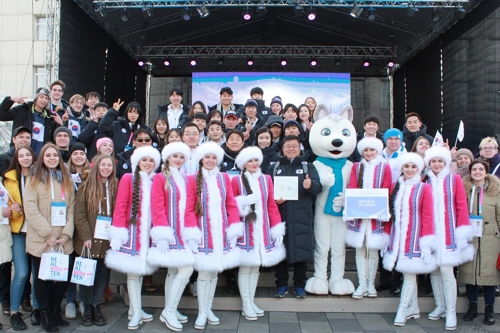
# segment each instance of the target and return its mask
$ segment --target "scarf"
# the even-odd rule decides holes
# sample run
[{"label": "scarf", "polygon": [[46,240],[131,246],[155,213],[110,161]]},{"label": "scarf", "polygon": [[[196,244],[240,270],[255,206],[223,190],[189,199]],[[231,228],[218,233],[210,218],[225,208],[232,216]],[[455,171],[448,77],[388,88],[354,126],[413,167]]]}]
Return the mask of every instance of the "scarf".
[{"label": "scarf", "polygon": [[335,184],[330,188],[327,199],[326,204],[324,208],[324,213],[334,216],[343,216],[343,209],[336,213],[333,209],[333,199],[338,196],[338,192],[343,192],[343,180],[342,169],[345,164],[348,160],[346,158],[334,159],[322,157],[317,157],[316,160],[320,162],[333,169],[333,173],[335,178]]}]

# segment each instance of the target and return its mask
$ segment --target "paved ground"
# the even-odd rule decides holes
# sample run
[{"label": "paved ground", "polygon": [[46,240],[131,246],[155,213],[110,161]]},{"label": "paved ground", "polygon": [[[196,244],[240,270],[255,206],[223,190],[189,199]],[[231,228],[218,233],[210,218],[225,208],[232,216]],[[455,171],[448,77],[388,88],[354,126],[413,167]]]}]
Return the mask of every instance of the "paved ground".
[{"label": "paved ground", "polygon": [[[394,332],[417,333],[431,333],[444,332],[444,320],[434,321],[429,321],[423,313],[422,318],[415,320],[409,320],[405,327],[393,327],[394,314],[332,313],[307,313],[271,312],[255,321],[251,322],[244,319],[238,311],[214,311],[221,320],[221,324],[216,326],[207,326],[204,332],[239,333],[319,333],[353,332],[382,333]],[[61,332],[88,333],[96,332],[117,333],[127,332],[127,308],[118,296],[116,301],[106,305],[102,311],[107,320],[107,326],[99,327],[95,326],[87,327],[80,326],[81,316],[71,321],[71,327],[61,328]],[[500,332],[500,316],[497,315],[497,323],[492,326],[482,325],[482,314],[473,322],[465,322],[459,319],[457,332]],[[162,309],[152,308],[144,308],[146,312],[153,313],[155,320],[149,323],[143,324],[137,332],[145,333],[170,332],[158,318]],[[189,316],[189,323],[184,325],[184,332],[203,332],[194,328],[193,324],[196,318],[196,310],[187,310],[182,312]],[[0,320],[6,332],[14,332],[9,324],[8,317],[0,315]],[[37,332],[42,331],[40,326],[34,327],[29,324],[29,318],[25,318],[29,328],[26,332]]]}]

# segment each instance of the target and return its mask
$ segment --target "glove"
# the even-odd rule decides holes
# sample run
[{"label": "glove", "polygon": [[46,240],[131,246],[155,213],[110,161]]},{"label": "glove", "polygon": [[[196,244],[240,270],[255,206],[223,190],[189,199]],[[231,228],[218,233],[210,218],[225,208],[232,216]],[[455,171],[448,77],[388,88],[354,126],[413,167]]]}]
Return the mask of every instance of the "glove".
[{"label": "glove", "polygon": [[255,193],[248,195],[244,197],[243,196],[242,203],[245,206],[249,206],[253,204],[255,204],[259,201],[260,197],[260,195],[256,193]]},{"label": "glove", "polygon": [[167,253],[169,249],[168,241],[165,239],[161,239],[156,242],[157,250],[161,253]]},{"label": "glove", "polygon": [[355,219],[351,218],[346,217],[346,210],[344,210],[343,213],[343,221],[348,223],[353,221]]},{"label": "glove", "polygon": [[343,192],[339,192],[339,195],[333,199],[333,210],[336,212],[340,212],[340,211],[344,205],[345,201],[345,195]]},{"label": "glove", "polygon": [[112,240],[111,238],[110,246],[112,250],[119,251],[122,245],[122,244],[121,240],[117,238],[113,238]]},{"label": "glove", "polygon": [[277,236],[275,240],[273,241],[275,241],[275,245],[276,247],[280,247],[282,245],[283,241],[283,236]]},{"label": "glove", "polygon": [[422,259],[424,260],[424,264],[430,264],[431,262],[431,252],[428,248],[427,250],[423,250],[421,251]]},{"label": "glove", "polygon": [[324,176],[320,178],[322,185],[322,186],[326,187],[330,187],[334,185],[335,179],[334,175],[333,173]]},{"label": "glove", "polygon": [[388,247],[386,247],[382,249],[381,248],[380,253],[381,257],[383,258],[386,252],[387,254],[388,250]]},{"label": "glove", "polygon": [[236,236],[230,239],[230,247],[231,249],[235,248],[237,241],[238,237]]},{"label": "glove", "polygon": [[466,239],[459,239],[458,238],[457,243],[458,250],[462,250],[466,248],[468,245],[468,243]]},{"label": "glove", "polygon": [[199,252],[198,249],[198,242],[192,239],[190,239],[187,241],[187,245],[192,252],[193,253],[195,254]]},{"label": "glove", "polygon": [[391,215],[392,214],[388,213],[386,218],[382,218],[378,220],[381,222],[388,222],[390,219],[391,217]]}]

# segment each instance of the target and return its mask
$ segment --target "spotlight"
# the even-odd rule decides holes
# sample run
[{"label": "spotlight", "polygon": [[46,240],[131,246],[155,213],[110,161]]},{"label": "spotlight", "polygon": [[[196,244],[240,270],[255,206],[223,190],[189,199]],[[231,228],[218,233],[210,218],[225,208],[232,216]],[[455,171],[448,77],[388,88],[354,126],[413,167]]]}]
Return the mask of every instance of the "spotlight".
[{"label": "spotlight", "polygon": [[437,22],[441,19],[440,18],[436,10],[437,9],[434,9],[431,15],[431,19],[433,22]]},{"label": "spotlight", "polygon": [[192,66],[196,66],[197,63],[195,59],[191,59],[190,61],[190,65]]},{"label": "spotlight", "polygon": [[204,3],[202,6],[197,7],[197,10],[201,18],[204,18],[210,15],[208,8],[207,8]]},{"label": "spotlight", "polygon": [[282,58],[280,62],[281,66],[286,66],[287,64],[287,60],[284,58]]},{"label": "spotlight", "polygon": [[170,67],[170,62],[168,58],[166,58],[166,60],[165,58],[163,62],[164,66],[168,67],[169,65]]},{"label": "spotlight", "polygon": [[153,10],[152,6],[144,6],[142,9],[142,13],[144,18],[149,18],[153,17]]},{"label": "spotlight", "polygon": [[220,57],[219,59],[218,57],[217,64],[219,65],[223,65],[224,63],[224,61],[222,57]]},{"label": "spotlight", "polygon": [[307,11],[307,16],[308,20],[312,21],[315,20],[316,16],[316,10],[314,8],[310,7]]},{"label": "spotlight", "polygon": [[129,14],[127,10],[128,9],[124,9],[124,10],[121,15],[120,17],[121,21],[126,22],[129,20]]},{"label": "spotlight", "polygon": [[182,16],[185,21],[186,21],[190,20],[191,16],[190,15],[189,10],[190,9],[187,8],[183,9],[183,11]]},{"label": "spotlight", "polygon": [[317,62],[315,58],[311,58],[310,63],[311,66],[316,66],[317,64]]},{"label": "spotlight", "polygon": [[457,15],[458,19],[463,19],[467,13],[467,12],[466,8],[465,8],[461,6],[460,5],[457,9]]},{"label": "spotlight", "polygon": [[341,62],[340,58],[336,58],[335,61],[335,66],[341,66]]},{"label": "spotlight", "polygon": [[144,66],[145,62],[143,59],[139,59],[137,62],[137,63],[140,67]]},{"label": "spotlight", "polygon": [[252,16],[252,12],[250,8],[249,7],[245,7],[247,8],[244,8],[242,13],[244,20],[250,20]]},{"label": "spotlight", "polygon": [[374,8],[370,8],[369,10],[368,17],[367,15],[368,20],[373,21],[376,19],[376,10]]},{"label": "spotlight", "polygon": [[413,17],[415,13],[419,11],[419,9],[414,5],[412,5],[408,7],[408,9],[407,16],[409,17]]},{"label": "spotlight", "polygon": [[294,7],[294,12],[296,17],[302,17],[304,15],[304,11],[302,7],[298,5]]},{"label": "spotlight", "polygon": [[350,13],[351,16],[355,18],[358,18],[363,10],[363,8],[360,8],[354,1],[354,6]]},{"label": "spotlight", "polygon": [[369,67],[370,65],[370,64],[369,60],[364,60],[363,65],[365,67]]},{"label": "spotlight", "polygon": [[387,64],[387,67],[391,68],[394,67],[395,64],[394,61],[390,60]]},{"label": "spotlight", "polygon": [[253,66],[254,62],[252,58],[249,58],[247,61],[247,65],[249,66]]},{"label": "spotlight", "polygon": [[267,13],[267,10],[265,6],[259,6],[258,5],[257,10],[258,17],[265,17]]},{"label": "spotlight", "polygon": [[97,15],[101,18],[105,18],[106,17],[105,6],[103,5],[98,5],[100,6],[96,6],[95,11]]}]

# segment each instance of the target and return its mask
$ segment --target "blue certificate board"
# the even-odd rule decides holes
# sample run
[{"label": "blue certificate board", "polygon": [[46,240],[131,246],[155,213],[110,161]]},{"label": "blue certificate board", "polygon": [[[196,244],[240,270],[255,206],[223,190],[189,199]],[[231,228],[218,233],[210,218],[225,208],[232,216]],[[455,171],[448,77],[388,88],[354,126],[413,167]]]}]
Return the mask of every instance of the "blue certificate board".
[{"label": "blue certificate board", "polygon": [[349,219],[367,218],[372,219],[387,219],[389,215],[388,198],[388,189],[345,189],[345,217]]}]

